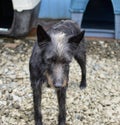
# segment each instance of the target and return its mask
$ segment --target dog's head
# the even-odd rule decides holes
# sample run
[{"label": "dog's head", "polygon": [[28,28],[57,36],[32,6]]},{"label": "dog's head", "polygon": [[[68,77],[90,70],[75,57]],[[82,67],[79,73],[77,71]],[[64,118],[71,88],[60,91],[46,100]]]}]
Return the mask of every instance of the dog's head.
[{"label": "dog's head", "polygon": [[37,28],[37,32],[38,44],[39,46],[42,51],[42,55],[43,61],[46,66],[46,70],[45,74],[47,78],[49,84],[54,87],[57,88],[66,87],[68,82],[69,69],[69,65],[72,59],[74,52],[77,48],[78,47],[81,40],[83,39],[84,35],[84,31],[79,34],[78,35],[69,37],[64,34],[65,33],[59,32],[51,32],[48,34],[39,24]]}]

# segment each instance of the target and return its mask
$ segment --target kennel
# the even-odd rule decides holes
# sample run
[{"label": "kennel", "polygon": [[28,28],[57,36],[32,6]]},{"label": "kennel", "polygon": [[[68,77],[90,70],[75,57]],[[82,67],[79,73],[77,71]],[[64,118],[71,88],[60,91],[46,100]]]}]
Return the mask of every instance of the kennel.
[{"label": "kennel", "polygon": [[23,0],[25,1],[17,0],[0,0],[0,35],[15,36],[15,37],[19,36],[23,36],[27,34],[34,24],[38,14],[39,10],[38,10],[39,8],[40,0]]},{"label": "kennel", "polygon": [[71,0],[63,0],[65,1],[61,0],[42,0],[41,3],[40,11],[39,14],[39,18],[50,19],[65,19],[69,18],[70,20],[70,11],[69,13],[70,4]]},{"label": "kennel", "polygon": [[71,16],[72,19],[79,23],[80,27],[86,30],[86,36],[92,36],[103,37],[107,37],[111,38],[120,39],[120,0],[71,0],[71,4],[70,8]]}]

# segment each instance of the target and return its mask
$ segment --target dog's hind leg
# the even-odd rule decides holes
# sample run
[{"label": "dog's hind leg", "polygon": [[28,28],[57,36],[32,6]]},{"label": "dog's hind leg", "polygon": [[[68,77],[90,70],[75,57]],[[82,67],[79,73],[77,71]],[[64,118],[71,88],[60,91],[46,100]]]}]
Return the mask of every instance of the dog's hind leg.
[{"label": "dog's hind leg", "polygon": [[67,125],[65,124],[66,118],[66,111],[65,107],[66,99],[66,88],[62,88],[57,90],[57,95],[59,108],[59,112],[58,121],[58,125]]},{"label": "dog's hind leg", "polygon": [[42,125],[42,121],[41,108],[41,97],[42,91],[41,93],[42,89],[41,91],[42,87],[41,85],[42,85],[40,82],[40,80],[37,80],[34,84],[30,85],[32,86],[33,93],[33,97],[34,109],[34,113],[35,125]]},{"label": "dog's hind leg", "polygon": [[80,65],[81,69],[82,77],[80,85],[80,88],[83,89],[86,87],[86,56],[84,52],[83,55],[80,55],[79,51],[77,54],[76,52],[75,58],[79,65]]}]

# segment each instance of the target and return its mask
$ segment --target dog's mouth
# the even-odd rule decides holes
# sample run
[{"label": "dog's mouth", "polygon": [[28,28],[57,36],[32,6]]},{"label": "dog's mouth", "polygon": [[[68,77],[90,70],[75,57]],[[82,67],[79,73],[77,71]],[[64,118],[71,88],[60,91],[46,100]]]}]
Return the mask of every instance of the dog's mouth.
[{"label": "dog's mouth", "polygon": [[66,79],[64,79],[62,83],[58,82],[53,82],[53,81],[51,77],[48,73],[45,74],[47,78],[47,81],[48,87],[54,88],[58,89],[66,87],[68,84]]},{"label": "dog's mouth", "polygon": [[67,83],[65,79],[62,84],[58,82],[54,83],[54,87],[60,89],[58,88],[63,88],[67,86]]}]

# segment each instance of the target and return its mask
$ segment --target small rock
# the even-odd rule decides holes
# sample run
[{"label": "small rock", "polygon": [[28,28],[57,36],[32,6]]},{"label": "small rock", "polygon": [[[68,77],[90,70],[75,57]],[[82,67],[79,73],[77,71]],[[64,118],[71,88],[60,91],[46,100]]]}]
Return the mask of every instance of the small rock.
[{"label": "small rock", "polygon": [[10,110],[6,109],[4,113],[6,117],[8,117],[10,112]]},{"label": "small rock", "polygon": [[4,42],[4,39],[0,39],[0,44]]},{"label": "small rock", "polygon": [[95,64],[93,67],[94,70],[96,71],[100,69],[101,68],[99,64]]},{"label": "small rock", "polygon": [[13,90],[11,89],[13,88],[9,88],[8,91],[10,93],[12,93]]},{"label": "small rock", "polygon": [[110,101],[115,104],[120,104],[120,97],[115,97]]},{"label": "small rock", "polygon": [[5,68],[4,72],[7,73],[8,73],[9,69],[8,71],[8,68]]},{"label": "small rock", "polygon": [[18,46],[19,46],[19,43],[8,43],[4,45],[5,48],[9,48],[14,49]]},{"label": "small rock", "polygon": [[111,104],[111,100],[105,99],[107,100],[103,99],[105,100],[101,100],[102,105],[105,106],[110,106]]},{"label": "small rock", "polygon": [[3,82],[0,78],[0,85],[4,84],[3,83]]},{"label": "small rock", "polygon": [[99,43],[103,46],[104,45],[104,41],[99,41]]},{"label": "small rock", "polygon": [[19,44],[23,42],[25,42],[19,39],[15,39],[14,41],[15,43],[19,43]]},{"label": "small rock", "polygon": [[29,103],[26,107],[27,112],[28,111],[31,111],[33,108],[34,107],[30,104]]},{"label": "small rock", "polygon": [[7,98],[7,100],[13,100],[13,96],[12,95],[8,95]]},{"label": "small rock", "polygon": [[112,119],[113,115],[113,110],[110,108],[106,109],[108,110],[104,110],[105,116],[107,117],[111,117]]},{"label": "small rock", "polygon": [[20,106],[16,101],[13,105],[14,108],[16,109],[20,109]]}]

